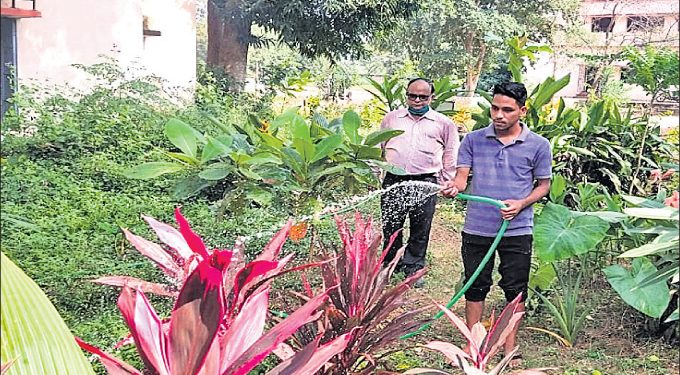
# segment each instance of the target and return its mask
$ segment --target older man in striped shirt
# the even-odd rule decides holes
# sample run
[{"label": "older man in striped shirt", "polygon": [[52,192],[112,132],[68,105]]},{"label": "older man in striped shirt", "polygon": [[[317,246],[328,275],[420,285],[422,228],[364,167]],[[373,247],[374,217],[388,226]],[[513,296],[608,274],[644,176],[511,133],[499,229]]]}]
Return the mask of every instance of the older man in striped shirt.
[{"label": "older man in striped shirt", "polygon": [[[434,86],[431,81],[423,78],[415,78],[408,83],[406,93],[408,108],[398,109],[387,114],[381,125],[381,129],[390,129],[403,130],[404,133],[387,141],[382,145],[387,162],[406,171],[406,175],[397,175],[387,172],[383,182],[383,188],[407,181],[424,181],[447,186],[453,186],[459,142],[457,127],[451,119],[429,107],[434,93]],[[412,184],[405,184],[382,194],[381,205],[385,248],[393,234],[403,228],[406,217],[409,216],[410,233],[404,254],[398,265],[398,270],[403,272],[408,276],[425,266],[425,258],[437,197],[433,195],[426,198],[430,189]],[[403,237],[400,231],[384,259],[384,265],[393,260],[397,250],[403,246]],[[422,287],[422,282],[418,282],[415,287]]]}]

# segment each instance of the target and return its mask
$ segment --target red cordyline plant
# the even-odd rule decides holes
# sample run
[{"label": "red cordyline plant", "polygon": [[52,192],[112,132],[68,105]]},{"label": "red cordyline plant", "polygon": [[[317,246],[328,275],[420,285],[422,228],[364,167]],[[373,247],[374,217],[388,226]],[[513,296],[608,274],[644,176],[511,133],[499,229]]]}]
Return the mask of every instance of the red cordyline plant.
[{"label": "red cordyline plant", "polygon": [[[127,237],[137,249],[152,260],[167,274],[181,285],[170,318],[166,320],[160,319],[144,294],[144,290],[174,296],[173,286],[149,283],[138,279],[110,277],[98,281],[123,286],[118,305],[145,367],[144,372],[139,371],[128,364],[78,339],[82,348],[98,356],[109,374],[209,375],[246,374],[251,370],[302,326],[316,320],[322,315],[329,298],[328,292],[316,296],[265,333],[264,329],[266,320],[271,279],[286,272],[320,265],[310,264],[287,270],[283,270],[291,256],[276,260],[288,235],[290,222],[278,232],[255,260],[245,265],[241,249],[225,250],[208,250],[200,237],[193,232],[178,208],[175,215],[180,231],[148,217],[144,217],[169,249],[165,248],[125,231]],[[347,333],[321,345],[319,340],[314,341],[273,370],[272,374],[313,374],[333,356],[344,349],[352,334]]]},{"label": "red cordyline plant", "polygon": [[[493,368],[489,372],[485,372],[490,360],[495,356],[504,345],[507,338],[514,328],[519,324],[524,312],[517,310],[522,300],[519,294],[513,301],[506,306],[497,318],[492,314],[490,319],[491,325],[488,333],[482,322],[475,323],[470,330],[464,321],[442,305],[435,303],[445,314],[450,321],[454,324],[467,340],[469,353],[451,343],[438,341],[428,342],[424,347],[438,351],[444,354],[454,366],[461,368],[466,375],[497,375],[504,371],[518,349],[517,347],[509,353],[505,353],[504,358]],[[519,370],[511,374],[515,375],[545,375],[548,368]],[[403,374],[449,374],[440,370],[428,369],[412,369]]]},{"label": "red cordyline plant", "polygon": [[[324,294],[328,294],[332,303],[326,307],[327,311],[325,322],[319,330],[323,335],[321,342],[331,342],[350,333],[349,341],[345,349],[336,356],[330,359],[329,364],[320,370],[320,374],[345,374],[350,373],[373,374],[377,366],[378,352],[382,351],[385,356],[386,346],[396,341],[403,335],[416,329],[429,320],[418,318],[428,307],[395,313],[408,302],[404,295],[419,278],[423,276],[426,270],[420,270],[392,288],[387,288],[390,277],[404,250],[402,247],[389,265],[383,268],[382,235],[380,230],[374,229],[370,218],[364,220],[359,213],[355,213],[354,228],[353,233],[344,218],[337,216],[335,218],[343,248],[331,255],[334,259],[321,265]],[[316,331],[307,332],[296,336],[303,344],[319,336]],[[308,296],[313,296],[312,287],[303,276],[303,282]]]}]

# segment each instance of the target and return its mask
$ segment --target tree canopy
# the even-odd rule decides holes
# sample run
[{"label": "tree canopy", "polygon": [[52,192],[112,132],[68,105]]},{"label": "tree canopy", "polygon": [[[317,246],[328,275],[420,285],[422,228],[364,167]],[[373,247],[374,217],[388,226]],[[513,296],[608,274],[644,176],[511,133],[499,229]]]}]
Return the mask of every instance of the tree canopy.
[{"label": "tree canopy", "polygon": [[503,41],[515,35],[526,34],[533,40],[542,41],[548,40],[559,23],[555,21],[563,11],[578,4],[570,0],[549,1],[545,0],[517,0],[511,1],[489,0],[423,0],[422,11],[384,38],[381,43],[382,47],[395,52],[404,51],[427,75],[440,76],[457,72],[466,72],[466,87],[471,91],[475,89],[481,72],[492,70],[496,67],[499,56],[504,50]]},{"label": "tree canopy", "polygon": [[208,52],[207,61],[209,65],[221,67],[237,80],[244,80],[248,45],[267,42],[261,38],[253,37],[250,26],[257,25],[276,34],[280,41],[298,50],[305,56],[326,56],[333,58],[344,56],[358,57],[364,54],[366,42],[377,32],[391,28],[417,10],[419,2],[414,0],[329,0],[295,1],[281,0],[271,1],[249,0],[208,0]]}]

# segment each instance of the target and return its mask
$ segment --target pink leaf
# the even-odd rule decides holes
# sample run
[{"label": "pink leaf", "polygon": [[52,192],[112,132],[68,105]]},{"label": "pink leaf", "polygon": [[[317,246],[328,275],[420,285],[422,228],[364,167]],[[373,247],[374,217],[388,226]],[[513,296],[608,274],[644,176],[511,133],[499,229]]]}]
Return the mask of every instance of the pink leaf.
[{"label": "pink leaf", "polygon": [[224,316],[224,294],[222,280],[222,272],[228,265],[232,252],[224,251],[215,251],[211,257],[203,260],[189,276],[183,285],[172,313],[170,323],[169,342],[170,364],[171,374],[196,374],[202,366]]},{"label": "pink leaf", "polygon": [[494,324],[490,328],[484,345],[483,352],[488,352],[490,348],[497,344],[502,333],[508,325],[510,320],[522,303],[521,299],[522,295],[521,293],[503,309],[497,319],[493,320]]},{"label": "pink leaf", "polygon": [[130,365],[117,358],[112,356],[109,354],[104,352],[98,348],[85,342],[79,338],[75,337],[76,342],[82,349],[95,355],[105,368],[110,375],[141,375],[143,374]]},{"label": "pink leaf", "polygon": [[171,290],[171,288],[167,285],[149,282],[132,277],[126,276],[105,276],[92,281],[95,283],[121,287],[127,286],[131,288],[145,292],[172,297],[177,297],[177,292]]},{"label": "pink leaf", "polygon": [[169,276],[175,278],[180,278],[181,268],[174,260],[160,245],[133,234],[126,229],[122,229],[126,237],[140,253],[147,257],[155,263]]},{"label": "pink leaf", "polygon": [[2,363],[0,367],[0,375],[4,375],[11,367],[17,359],[18,358],[15,358],[5,363]]},{"label": "pink leaf", "polygon": [[[457,327],[459,331],[463,334],[470,344],[474,344],[474,339],[471,332],[464,321],[457,316],[444,306],[437,303],[435,305],[444,312],[448,319]],[[474,359],[478,357],[479,353],[479,348],[473,345],[470,345],[470,357]]]},{"label": "pink leaf", "polygon": [[262,252],[257,258],[257,260],[273,260],[277,258],[288,235],[290,231],[293,222],[289,219],[285,226],[279,230],[276,234],[265,247]]},{"label": "pink leaf", "polygon": [[241,375],[246,374],[276,348],[279,344],[287,339],[301,326],[319,318],[324,311],[316,311],[328,300],[328,291],[315,297],[294,312],[259,339],[228,367],[222,374],[237,375]]},{"label": "pink leaf", "polygon": [[288,374],[295,375],[313,375],[333,357],[339,353],[344,351],[355,333],[356,327],[353,330],[336,338],[330,342],[317,349],[303,367]]},{"label": "pink leaf", "polygon": [[147,368],[162,375],[168,374],[168,363],[165,354],[166,345],[165,338],[162,329],[162,324],[143,292],[135,291],[128,287],[124,287],[118,300],[118,306],[133,336],[139,353]]},{"label": "pink leaf", "polygon": [[269,288],[266,288],[253,295],[244,303],[243,307],[225,334],[221,339],[221,364],[220,372],[225,371],[228,365],[242,354],[258,339],[262,336],[264,330],[268,308]]},{"label": "pink leaf", "polygon": [[206,260],[209,256],[203,241],[197,234],[193,232],[188,222],[182,215],[178,206],[175,211],[175,217],[177,222],[179,226],[180,232],[187,243],[192,250],[196,253],[200,255]]},{"label": "pink leaf", "polygon": [[424,347],[434,350],[438,351],[445,355],[454,365],[458,364],[458,356],[465,360],[470,360],[471,356],[458,347],[452,344],[447,342],[436,341],[432,341],[424,345]]},{"label": "pink leaf", "polygon": [[232,288],[233,298],[233,303],[228,307],[232,310],[238,309],[246,296],[242,295],[242,291],[247,291],[249,285],[255,280],[259,280],[270,271],[278,268],[280,262],[263,260],[257,260],[247,264],[247,265],[237,272]]},{"label": "pink leaf", "polygon": [[322,336],[319,336],[294,356],[278,365],[277,367],[267,373],[267,375],[313,375],[327,363],[331,358],[345,350],[357,328],[354,328],[349,332],[340,336],[320,347],[317,346]]},{"label": "pink leaf", "polygon": [[143,219],[147,221],[150,226],[155,232],[160,240],[176,251],[186,262],[194,253],[189,246],[184,238],[179,231],[178,231],[173,227],[167,224],[158,221],[151,217],[142,215]]}]

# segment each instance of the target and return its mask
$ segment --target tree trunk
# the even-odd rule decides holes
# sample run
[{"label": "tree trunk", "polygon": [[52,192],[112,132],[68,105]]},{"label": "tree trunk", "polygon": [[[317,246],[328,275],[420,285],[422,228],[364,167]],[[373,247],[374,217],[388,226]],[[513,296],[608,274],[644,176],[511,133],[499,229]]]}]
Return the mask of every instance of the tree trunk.
[{"label": "tree trunk", "polygon": [[476,51],[474,47],[475,39],[474,33],[469,33],[465,45],[465,49],[468,55],[473,57],[476,52],[477,60],[473,63],[468,63],[466,67],[466,96],[473,97],[479,81],[484,61],[486,50],[486,46],[483,41],[480,42]]},{"label": "tree trunk", "polygon": [[206,63],[211,67],[222,70],[233,79],[236,87],[241,88],[245,82],[247,62],[248,44],[251,23],[249,18],[242,15],[236,1],[227,0],[223,4],[217,4],[221,0],[209,0],[207,10],[208,42]]},{"label": "tree trunk", "polygon": [[478,54],[477,60],[475,64],[468,64],[467,68],[466,79],[466,96],[472,97],[475,93],[482,70],[482,68],[485,56],[485,46],[482,44]]}]

